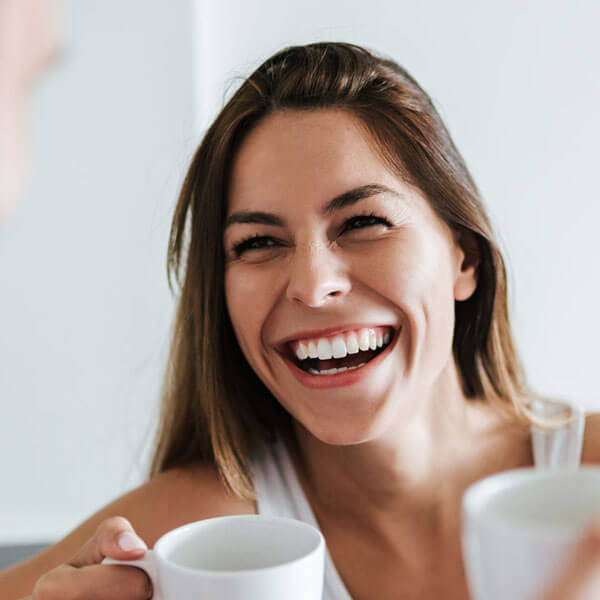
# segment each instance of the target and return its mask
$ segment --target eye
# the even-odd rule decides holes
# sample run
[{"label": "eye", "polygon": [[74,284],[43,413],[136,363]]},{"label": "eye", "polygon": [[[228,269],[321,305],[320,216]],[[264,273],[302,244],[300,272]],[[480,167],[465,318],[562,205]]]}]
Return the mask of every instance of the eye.
[{"label": "eye", "polygon": [[[233,245],[232,250],[236,258],[240,258],[245,253],[252,250],[262,250],[275,247],[281,245],[281,242],[270,236],[255,235],[246,238]],[[378,216],[371,212],[370,214],[358,215],[351,217],[344,222],[341,233],[358,229],[363,229],[370,226],[381,225],[388,227],[392,227],[390,221],[383,217]]]},{"label": "eye", "polygon": [[363,229],[363,228],[375,225],[383,225],[387,227],[392,227],[392,225],[386,218],[378,216],[372,213],[365,215],[357,215],[346,220],[342,228],[342,233],[343,233],[349,230],[358,229]]},{"label": "eye", "polygon": [[239,242],[233,246],[233,253],[238,258],[247,251],[252,250],[258,250],[273,247],[277,245],[277,241],[273,238],[269,236],[254,235]]}]

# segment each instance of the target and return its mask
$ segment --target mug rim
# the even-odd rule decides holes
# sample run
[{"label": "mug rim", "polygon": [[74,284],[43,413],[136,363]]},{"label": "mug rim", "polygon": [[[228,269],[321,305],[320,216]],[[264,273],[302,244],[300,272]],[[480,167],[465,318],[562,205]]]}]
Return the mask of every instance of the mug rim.
[{"label": "mug rim", "polygon": [[509,518],[492,513],[485,513],[484,510],[490,500],[500,491],[510,489],[511,485],[505,485],[506,480],[512,481],[512,485],[518,485],[532,480],[546,480],[559,479],[566,476],[575,477],[582,476],[597,477],[600,482],[600,465],[582,465],[575,469],[567,467],[563,468],[554,468],[524,467],[508,470],[485,477],[470,485],[463,494],[462,505],[462,513],[463,527],[471,526],[474,522],[485,520],[487,524],[505,529],[517,529],[522,532],[526,531],[542,537],[552,539],[576,536],[579,529],[570,525],[553,525],[551,529],[542,524],[530,523],[525,524],[516,522]]},{"label": "mug rim", "polygon": [[[325,547],[325,540],[319,529],[306,522],[286,517],[269,516],[257,514],[247,515],[227,515],[198,520],[180,526],[163,534],[155,543],[153,549],[155,556],[171,568],[188,573],[197,574],[214,577],[230,577],[251,576],[257,572],[264,573],[275,570],[279,570],[310,559]],[[265,521],[285,524],[287,526],[302,530],[315,536],[315,543],[311,550],[302,556],[273,565],[262,567],[231,570],[221,570],[203,569],[184,566],[174,562],[164,555],[164,546],[171,538],[183,535],[191,529],[202,528],[205,524],[232,520],[259,521]]]}]

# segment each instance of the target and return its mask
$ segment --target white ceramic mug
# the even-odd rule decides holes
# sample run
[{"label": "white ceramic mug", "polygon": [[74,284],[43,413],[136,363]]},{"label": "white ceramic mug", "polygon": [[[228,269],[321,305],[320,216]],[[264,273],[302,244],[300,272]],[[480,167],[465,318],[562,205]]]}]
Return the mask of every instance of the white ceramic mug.
[{"label": "white ceramic mug", "polygon": [[578,470],[566,469],[557,470],[526,468],[503,472],[483,479],[469,487],[463,496],[462,511],[462,545],[465,567],[472,600],[531,600],[552,584],[564,569],[578,539],[593,519],[600,516],[600,467],[582,467]]},{"label": "white ceramic mug", "polygon": [[154,587],[154,600],[321,600],[323,591],[325,544],[322,534],[309,524],[292,519],[254,515],[240,515],[214,518],[188,524],[164,534],[141,560],[119,561],[106,558],[102,564],[122,564],[141,568],[148,574]]}]

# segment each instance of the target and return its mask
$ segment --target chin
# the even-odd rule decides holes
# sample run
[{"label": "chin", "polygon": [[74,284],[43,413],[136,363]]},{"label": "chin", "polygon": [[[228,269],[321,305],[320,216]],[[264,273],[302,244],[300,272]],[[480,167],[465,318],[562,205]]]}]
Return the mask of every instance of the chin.
[{"label": "chin", "polygon": [[302,429],[308,434],[325,444],[336,446],[347,446],[356,445],[370,441],[377,437],[378,429],[374,423],[363,423],[359,425],[346,422],[344,423],[329,424],[321,423],[317,426],[312,423],[310,427],[302,423]]},{"label": "chin", "polygon": [[369,406],[366,401],[345,410],[340,405],[328,407],[328,410],[314,410],[314,406],[309,409],[290,411],[296,425],[297,433],[302,436],[310,436],[325,444],[336,446],[352,446],[372,441],[387,434],[397,419],[397,408],[390,401],[390,393],[385,393],[383,397],[373,401]]}]

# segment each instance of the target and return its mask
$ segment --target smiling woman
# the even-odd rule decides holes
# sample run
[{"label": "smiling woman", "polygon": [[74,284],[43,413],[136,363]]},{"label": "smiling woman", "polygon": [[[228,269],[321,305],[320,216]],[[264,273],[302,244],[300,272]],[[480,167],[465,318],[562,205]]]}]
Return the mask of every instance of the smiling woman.
[{"label": "smiling woman", "polygon": [[[149,542],[176,525],[208,516],[253,512],[302,519],[322,529],[327,545],[324,600],[468,597],[460,547],[460,501],[468,485],[494,472],[535,464],[546,456],[532,448],[531,425],[544,434],[560,427],[567,437],[569,462],[580,462],[582,425],[568,405],[555,414],[539,409],[550,406],[528,388],[513,342],[508,317],[505,265],[475,184],[429,97],[397,63],[349,43],[318,43],[287,48],[267,60],[245,80],[209,128],[191,163],[173,218],[168,264],[181,289],[150,483],[96,515],[67,545],[79,539],[103,518],[117,514],[136,519],[135,529]],[[117,559],[116,531],[131,534],[129,523],[109,519],[65,569],[46,579],[47,589],[62,590],[74,572],[110,553]],[[138,578],[139,598],[149,593]]]},{"label": "smiling woman", "polygon": [[[169,257],[172,271],[181,275],[182,288],[165,399],[162,432],[153,464],[155,473],[199,456],[215,461],[228,484],[238,493],[253,498],[248,459],[263,441],[291,433],[294,419],[330,441],[354,443],[368,439],[392,420],[392,413],[412,411],[437,389],[436,381],[456,378],[456,390],[466,407],[489,406],[521,426],[543,422],[528,408],[535,395],[528,391],[509,328],[505,267],[474,182],[430,100],[411,76],[394,62],[349,44],[324,43],[286,49],[266,61],[244,82],[210,127],[190,167],[174,217]],[[362,382],[372,390],[370,399],[354,383],[370,373],[371,362],[356,371],[347,385],[348,374],[306,375],[288,352],[277,351],[283,339],[325,345],[329,336],[383,325],[400,332],[381,369]],[[350,414],[362,422],[347,439],[341,430],[351,427]],[[360,403],[374,419],[367,425],[357,410]],[[329,388],[327,399],[314,397],[315,386]],[[324,411],[337,416],[335,427],[321,420]]]},{"label": "smiling woman", "polygon": [[[319,43],[285,49],[269,59],[247,78],[209,128],[188,172],[174,217],[169,255],[170,272],[179,276],[181,292],[163,408],[163,420],[153,465],[154,474],[198,460],[216,465],[226,485],[262,513],[284,514],[316,523],[327,537],[326,599],[398,597],[400,588],[409,597],[466,596],[459,546],[460,497],[467,485],[491,472],[534,464],[529,427],[553,428],[569,424],[569,410],[553,420],[532,408],[541,399],[529,389],[513,343],[508,314],[505,266],[477,188],[428,96],[410,75],[395,62],[348,43]],[[371,585],[376,572],[379,582],[375,593]],[[434,567],[438,577],[424,577]]]}]

